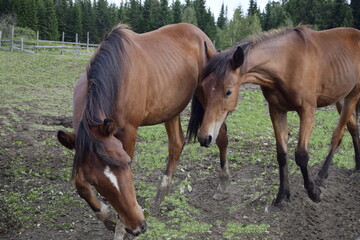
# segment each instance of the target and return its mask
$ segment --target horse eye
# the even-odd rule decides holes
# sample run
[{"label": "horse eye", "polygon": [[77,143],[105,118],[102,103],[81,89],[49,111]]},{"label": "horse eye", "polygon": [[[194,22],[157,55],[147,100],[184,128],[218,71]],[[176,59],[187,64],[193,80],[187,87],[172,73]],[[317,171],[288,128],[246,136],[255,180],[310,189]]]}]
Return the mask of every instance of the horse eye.
[{"label": "horse eye", "polygon": [[233,91],[232,90],[228,90],[225,94],[225,97],[229,97],[232,93]]}]

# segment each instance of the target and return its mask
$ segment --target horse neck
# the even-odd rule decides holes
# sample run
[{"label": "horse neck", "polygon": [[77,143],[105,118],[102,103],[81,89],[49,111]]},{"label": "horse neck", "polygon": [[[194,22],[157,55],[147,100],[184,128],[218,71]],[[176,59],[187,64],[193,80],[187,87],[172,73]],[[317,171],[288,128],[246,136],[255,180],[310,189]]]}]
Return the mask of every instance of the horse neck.
[{"label": "horse neck", "polygon": [[248,54],[246,55],[244,63],[241,69],[241,84],[251,83],[256,84],[261,86],[273,88],[277,78],[273,75],[277,73],[273,71],[273,67],[274,61],[270,61],[273,59],[278,59],[277,54],[276,48],[261,44],[249,50]]}]

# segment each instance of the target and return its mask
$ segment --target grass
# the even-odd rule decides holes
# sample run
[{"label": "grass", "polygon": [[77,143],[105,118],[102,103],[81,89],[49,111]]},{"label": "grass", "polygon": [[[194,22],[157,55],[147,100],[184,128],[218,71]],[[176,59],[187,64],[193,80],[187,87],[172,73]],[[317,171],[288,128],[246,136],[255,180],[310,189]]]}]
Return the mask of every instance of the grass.
[{"label": "grass", "polygon": [[[73,219],[89,219],[87,211],[83,210],[83,216],[72,216],[72,210],[80,208],[88,209],[86,203],[79,198],[74,188],[69,182],[71,171],[73,153],[59,145],[55,137],[56,132],[60,127],[42,122],[42,119],[50,119],[54,117],[72,117],[72,90],[77,78],[86,66],[89,58],[83,56],[35,55],[4,52],[0,51],[0,96],[2,100],[0,122],[0,135],[4,140],[0,148],[2,172],[0,176],[0,234],[8,229],[23,229],[23,231],[43,226],[58,231],[71,231],[81,224]],[[218,162],[208,159],[219,159],[219,154],[215,145],[206,150],[197,144],[186,144],[178,168],[172,193],[167,197],[162,205],[162,218],[147,217],[149,230],[137,239],[195,239],[206,238],[216,231],[223,237],[229,239],[237,239],[247,237],[259,239],[266,235],[271,229],[270,222],[256,222],[249,219],[238,221],[222,219],[206,220],[204,211],[190,204],[189,195],[197,181],[216,175]],[[262,169],[255,178],[245,179],[237,175],[233,184],[243,183],[242,190],[249,192],[252,187],[258,191],[245,194],[246,202],[242,205],[231,204],[223,208],[229,216],[239,216],[244,208],[248,208],[252,202],[260,200],[269,202],[276,192],[277,177],[271,185],[264,185],[264,179],[271,174],[277,174],[277,167],[274,134],[265,101],[260,91],[242,91],[237,109],[227,119],[229,134],[229,147],[228,156],[231,172],[248,165],[257,165]],[[139,129],[138,135],[136,159],[134,166],[135,183],[138,197],[144,201],[143,207],[148,208],[156,194],[156,185],[145,180],[164,170],[168,153],[166,132],[163,125],[149,127],[143,127]],[[310,143],[310,165],[323,162],[330,142],[332,131],[336,124],[339,115],[335,111],[317,111],[315,125]],[[346,133],[338,152],[334,158],[334,163],[346,168],[354,168],[352,143],[350,135]],[[298,169],[293,160],[293,156],[297,141],[299,121],[296,113],[289,113],[289,161],[291,173],[299,173]],[[201,166],[196,179],[193,171],[187,171],[187,167],[194,164]],[[187,126],[188,116],[182,116],[183,126]],[[29,130],[33,130],[32,135],[27,134]],[[33,152],[35,148],[43,150]],[[16,147],[19,151],[12,151]]]}]

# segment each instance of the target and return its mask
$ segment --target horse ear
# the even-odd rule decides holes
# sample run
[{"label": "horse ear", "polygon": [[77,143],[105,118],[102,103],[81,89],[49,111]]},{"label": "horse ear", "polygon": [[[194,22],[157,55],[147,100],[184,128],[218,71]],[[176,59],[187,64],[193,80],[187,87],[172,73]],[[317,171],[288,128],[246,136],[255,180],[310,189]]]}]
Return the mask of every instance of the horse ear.
[{"label": "horse ear", "polygon": [[216,55],[216,52],[212,51],[212,49],[209,49],[207,45],[206,41],[204,41],[205,52],[206,54],[207,60],[209,60]]},{"label": "horse ear", "polygon": [[64,146],[69,149],[72,150],[75,148],[75,134],[71,133],[67,133],[65,132],[60,130],[57,134],[58,141]]},{"label": "horse ear", "polygon": [[237,69],[238,68],[243,64],[244,58],[244,53],[241,47],[237,47],[237,49],[233,55],[233,56],[231,60],[231,66],[233,70]]},{"label": "horse ear", "polygon": [[103,123],[103,132],[104,136],[109,136],[114,134],[116,130],[116,126],[113,120],[111,119],[105,119]]}]

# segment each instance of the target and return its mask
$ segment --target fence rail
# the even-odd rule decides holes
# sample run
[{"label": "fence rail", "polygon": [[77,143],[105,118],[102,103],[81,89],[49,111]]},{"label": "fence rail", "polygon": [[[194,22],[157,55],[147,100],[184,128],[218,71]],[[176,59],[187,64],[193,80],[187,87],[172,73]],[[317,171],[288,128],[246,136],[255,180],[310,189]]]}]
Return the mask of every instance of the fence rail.
[{"label": "fence rail", "polygon": [[81,53],[88,54],[92,54],[99,44],[93,44],[89,43],[89,32],[87,35],[87,43],[82,43],[78,42],[78,36],[76,33],[76,42],[68,42],[64,41],[64,32],[62,35],[62,41],[58,41],[40,40],[39,37],[39,32],[37,32],[37,40],[29,41],[31,40],[24,40],[23,38],[19,39],[14,39],[14,28],[12,28],[11,35],[11,39],[2,39],[2,33],[0,30],[0,50],[7,50],[11,51],[16,50],[29,53],[36,53],[41,50],[50,50],[59,51],[61,55],[66,52],[75,53],[77,56]]}]

